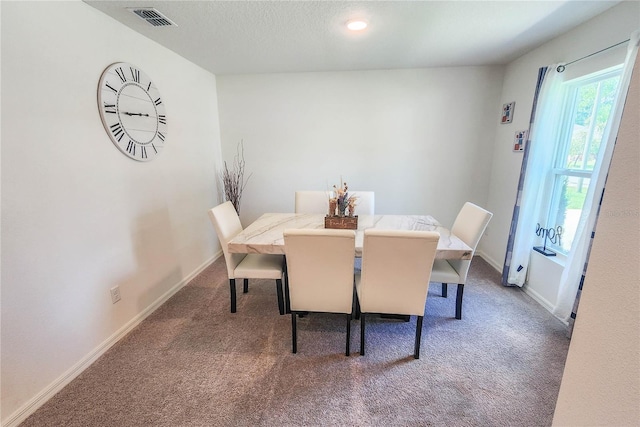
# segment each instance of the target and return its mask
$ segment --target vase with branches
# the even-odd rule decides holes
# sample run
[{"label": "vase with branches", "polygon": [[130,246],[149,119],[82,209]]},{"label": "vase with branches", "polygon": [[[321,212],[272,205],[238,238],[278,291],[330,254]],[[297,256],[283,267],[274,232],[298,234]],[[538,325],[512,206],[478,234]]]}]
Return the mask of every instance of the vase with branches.
[{"label": "vase with branches", "polygon": [[245,166],[243,140],[237,145],[237,152],[230,167],[225,160],[222,175],[222,180],[224,187],[225,200],[231,201],[237,213],[240,214],[240,205],[242,193],[251,174],[245,179]]}]

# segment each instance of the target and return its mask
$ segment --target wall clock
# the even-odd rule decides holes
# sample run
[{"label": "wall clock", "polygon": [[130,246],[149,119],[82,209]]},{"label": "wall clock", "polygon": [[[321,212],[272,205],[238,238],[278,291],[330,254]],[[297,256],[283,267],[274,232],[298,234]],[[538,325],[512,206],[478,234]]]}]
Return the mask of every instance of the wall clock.
[{"label": "wall clock", "polygon": [[157,88],[149,77],[137,67],[127,63],[114,63],[105,69],[100,79],[98,90],[98,106],[102,122],[107,133],[112,141],[120,151],[132,159],[139,161],[151,161],[161,152],[164,147],[167,134],[167,120],[163,101]]}]

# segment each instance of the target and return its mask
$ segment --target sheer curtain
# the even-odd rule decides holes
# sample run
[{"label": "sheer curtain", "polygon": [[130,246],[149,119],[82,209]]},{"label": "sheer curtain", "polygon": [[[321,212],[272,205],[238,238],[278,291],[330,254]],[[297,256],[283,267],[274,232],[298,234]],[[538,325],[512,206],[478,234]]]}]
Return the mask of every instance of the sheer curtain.
[{"label": "sheer curtain", "polygon": [[[563,74],[557,72],[557,64],[548,67],[543,79],[534,110],[535,120],[532,120],[528,145],[521,177],[522,185],[517,197],[510,239],[508,244],[503,275],[503,284],[522,286],[526,278],[531,250],[536,241],[535,228],[538,221],[544,226],[547,202],[544,192],[539,190],[544,186],[547,170],[553,159],[561,115],[562,101],[562,92],[560,88],[563,82]],[[605,148],[598,154],[597,164],[592,177],[573,243],[568,255],[558,288],[558,303],[552,314],[565,322],[569,319],[586,265],[591,243],[591,235],[596,223],[601,197],[603,192],[629,84],[640,41],[640,30],[631,35],[622,75],[618,90],[618,95],[603,138]]]},{"label": "sheer curtain", "polygon": [[615,144],[633,68],[635,63],[640,39],[640,30],[631,34],[623,70],[618,90],[618,95],[603,137],[603,141],[607,141],[605,147],[599,154],[592,178],[592,183],[589,187],[576,232],[576,236],[566,260],[565,267],[559,283],[558,303],[552,314],[565,322],[569,319],[587,259],[591,242],[591,232],[594,230],[598,214],[601,197],[603,193],[607,175]]},{"label": "sheer curtain", "polygon": [[535,120],[530,129],[529,142],[529,151],[522,189],[518,194],[516,203],[519,207],[518,217],[511,252],[511,258],[508,266],[507,285],[523,286],[528,268],[531,249],[534,245],[536,224],[541,220],[544,193],[540,189],[546,178],[548,167],[553,158],[561,114],[562,98],[560,87],[563,81],[562,73],[558,73],[556,69],[558,64],[549,66],[543,80],[537,102]]}]

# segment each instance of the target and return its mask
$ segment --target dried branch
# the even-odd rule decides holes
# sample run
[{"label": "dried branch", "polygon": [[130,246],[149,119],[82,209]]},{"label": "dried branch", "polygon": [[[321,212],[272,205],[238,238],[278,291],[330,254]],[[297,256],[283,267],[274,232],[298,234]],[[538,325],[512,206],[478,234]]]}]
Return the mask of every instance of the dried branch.
[{"label": "dried branch", "polygon": [[240,209],[240,204],[242,193],[251,174],[244,180],[245,166],[243,140],[238,144],[237,153],[234,157],[233,163],[230,170],[225,160],[222,178],[226,200],[231,201],[239,215]]}]

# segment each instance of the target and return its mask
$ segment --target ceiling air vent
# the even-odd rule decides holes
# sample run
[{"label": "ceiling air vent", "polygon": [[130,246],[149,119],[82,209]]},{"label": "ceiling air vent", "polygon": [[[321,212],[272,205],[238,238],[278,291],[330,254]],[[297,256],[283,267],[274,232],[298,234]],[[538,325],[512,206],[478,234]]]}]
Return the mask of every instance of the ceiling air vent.
[{"label": "ceiling air vent", "polygon": [[143,19],[153,26],[178,26],[157,10],[153,8],[132,8],[128,10],[130,10],[142,19]]}]

